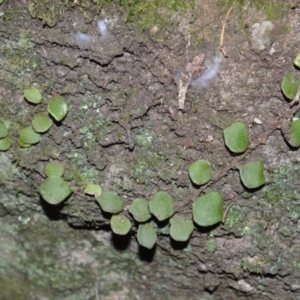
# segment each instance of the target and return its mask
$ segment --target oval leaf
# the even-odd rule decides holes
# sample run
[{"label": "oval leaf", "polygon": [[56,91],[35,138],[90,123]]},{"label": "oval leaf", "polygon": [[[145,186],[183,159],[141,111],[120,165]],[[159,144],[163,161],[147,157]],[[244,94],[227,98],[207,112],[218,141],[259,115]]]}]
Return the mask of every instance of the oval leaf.
[{"label": "oval leaf", "polygon": [[48,114],[42,113],[36,113],[33,118],[32,122],[32,126],[33,128],[36,132],[40,133],[47,132],[45,131],[49,130],[53,123],[52,119],[50,118]]},{"label": "oval leaf", "polygon": [[87,184],[84,189],[84,192],[89,195],[95,196],[96,198],[100,196],[102,192],[102,188],[98,185],[94,184]]},{"label": "oval leaf", "polygon": [[223,203],[224,201],[222,196],[217,192],[210,192],[196,199],[193,205],[193,218],[195,222],[196,223],[200,226],[204,226],[205,227],[214,225],[222,221],[223,217]]},{"label": "oval leaf", "polygon": [[248,139],[248,132],[247,128],[245,124],[241,122],[236,122],[229,126],[229,127],[225,128],[223,132],[226,146],[233,152],[236,153],[241,153],[245,151],[248,147],[249,144]]},{"label": "oval leaf", "polygon": [[300,67],[300,52],[295,59],[294,62],[294,63],[299,69]]},{"label": "oval leaf", "polygon": [[0,122],[0,138],[4,138],[7,137],[8,133],[8,131],[3,122]]},{"label": "oval leaf", "polygon": [[148,223],[144,224],[140,224],[138,229],[137,238],[139,244],[144,247],[150,249],[152,249],[156,242],[157,238],[157,234],[154,228]]},{"label": "oval leaf", "polygon": [[0,151],[7,151],[11,145],[11,139],[9,137],[5,137],[1,139],[0,140]]},{"label": "oval leaf", "polygon": [[119,213],[124,209],[124,205],[122,201],[118,195],[114,192],[105,192],[101,194],[102,195],[95,200],[99,203],[99,204],[102,210],[109,213],[115,214]]},{"label": "oval leaf", "polygon": [[171,224],[170,229],[170,234],[172,238],[176,241],[181,242],[185,242],[189,239],[194,228],[193,223],[191,220],[187,220],[187,219],[179,215],[175,215],[175,216],[171,218],[170,223]]},{"label": "oval leaf", "polygon": [[149,203],[149,207],[151,214],[153,214],[159,221],[163,221],[171,217],[174,213],[174,206],[172,197],[166,192],[162,191],[161,192],[157,192],[153,197]]},{"label": "oval leaf", "polygon": [[37,88],[33,87],[24,90],[24,96],[28,102],[35,104],[37,104],[41,102],[42,100],[42,96],[40,92]]},{"label": "oval leaf", "polygon": [[56,205],[60,203],[66,199],[69,195],[71,195],[72,191],[68,184],[60,177],[58,176],[50,176],[40,185],[38,189],[44,200],[51,204]]},{"label": "oval leaf", "polygon": [[20,137],[25,144],[35,144],[39,142],[40,140],[40,134],[34,131],[32,127],[30,126],[23,128],[19,133]]},{"label": "oval leaf", "polygon": [[291,100],[292,98],[293,100],[296,95],[300,83],[300,79],[296,80],[293,74],[289,74],[285,76],[284,77],[282,81],[281,86],[282,91],[287,98]]},{"label": "oval leaf", "polygon": [[144,222],[148,221],[151,217],[149,210],[149,207],[148,202],[146,199],[138,198],[136,199],[134,199],[129,208],[129,212],[133,215],[134,219],[138,222]]},{"label": "oval leaf", "polygon": [[257,188],[264,184],[265,182],[264,171],[264,167],[262,162],[260,161],[255,161],[253,162],[247,163],[243,165],[239,168],[240,176],[242,182],[246,187],[250,189]]},{"label": "oval leaf", "polygon": [[44,173],[47,177],[52,176],[56,176],[61,177],[63,174],[65,169],[63,165],[59,162],[51,162],[47,164],[44,169]]},{"label": "oval leaf", "polygon": [[127,235],[131,228],[131,223],[129,219],[125,216],[121,214],[117,215],[113,215],[110,223],[112,231],[116,234],[121,235]]},{"label": "oval leaf", "polygon": [[190,165],[188,171],[190,177],[193,183],[200,185],[206,184],[211,178],[212,174],[211,169],[209,163],[205,160],[197,160]]},{"label": "oval leaf", "polygon": [[30,144],[24,143],[22,139],[19,137],[17,141],[18,145],[23,148],[28,148],[32,145]]},{"label": "oval leaf", "polygon": [[66,114],[67,116],[68,108],[67,104],[65,101],[62,97],[58,96],[54,97],[53,97],[49,100],[48,107],[48,111],[53,118],[58,122],[65,118]]},{"label": "oval leaf", "polygon": [[290,140],[289,138],[288,143],[293,147],[299,147],[300,145],[300,119],[296,119],[298,120],[294,120],[291,122],[290,129],[291,134],[290,135]]}]

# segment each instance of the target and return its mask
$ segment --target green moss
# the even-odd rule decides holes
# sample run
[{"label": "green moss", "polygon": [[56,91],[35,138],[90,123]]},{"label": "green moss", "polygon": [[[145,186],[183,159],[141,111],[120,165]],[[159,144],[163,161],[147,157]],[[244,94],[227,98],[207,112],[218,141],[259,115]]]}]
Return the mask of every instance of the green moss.
[{"label": "green moss", "polygon": [[146,129],[142,128],[139,128],[135,130],[135,135],[134,140],[137,145],[147,147],[151,147],[152,145],[153,140],[153,136],[152,132]]},{"label": "green moss", "polygon": [[[143,151],[145,152],[140,152],[138,156],[134,162],[132,162],[132,169],[134,174],[132,175],[136,178],[136,182],[145,184],[150,183],[155,173],[156,168],[163,165],[166,162],[163,160],[163,156],[159,155],[156,153],[152,151],[147,152]],[[165,168],[161,168],[159,169],[164,169],[165,171]]]},{"label": "green moss", "polygon": [[207,251],[212,253],[216,251],[217,247],[217,245],[214,239],[211,239],[206,242]]},{"label": "green moss", "polygon": [[230,7],[233,7],[237,9],[240,15],[240,18],[249,11],[247,10],[243,10],[244,7],[247,6],[258,11],[261,11],[265,13],[267,19],[277,19],[283,17],[289,10],[291,5],[288,2],[284,3],[284,1],[270,0],[265,1],[259,0],[223,0],[219,2],[219,6],[223,8],[226,12]]},{"label": "green moss", "polygon": [[52,27],[56,26],[59,21],[62,20],[63,16],[64,9],[64,5],[60,3],[56,4],[51,1],[39,1],[39,0],[30,5],[29,8],[30,15],[34,18],[38,18],[42,20],[43,24],[48,25],[46,26]]},{"label": "green moss", "polygon": [[3,44],[1,47],[1,68],[6,71],[9,79],[12,83],[17,89],[22,90],[26,87],[31,86],[31,70],[33,69],[37,70],[40,66],[40,58],[31,47],[31,43],[29,33],[22,31],[20,33],[20,39],[16,43],[11,46],[10,44]]},{"label": "green moss", "polygon": [[225,225],[229,227],[229,229],[232,229],[240,225],[241,217],[242,219],[242,214],[241,207],[236,205],[235,205],[231,207],[227,213],[227,215],[225,221]]},{"label": "green moss", "polygon": [[86,161],[86,157],[85,156],[78,153],[79,154],[72,158],[71,167],[69,170],[66,170],[65,177],[68,180],[74,180],[75,184],[78,185],[82,185],[86,183],[87,182],[91,182],[95,180],[98,176],[99,175],[99,171],[94,167],[87,165],[84,167],[81,166],[81,162]]},{"label": "green moss", "polygon": [[300,260],[297,260],[293,262],[293,267],[294,271],[299,272],[300,270]]},{"label": "green moss", "polygon": [[[174,18],[171,17],[174,12],[182,12],[193,8],[195,4],[194,0],[183,1],[177,0],[167,0],[159,2],[152,0],[146,0],[142,1],[136,0],[124,0],[119,2],[119,4],[126,15],[126,20],[131,23],[138,25],[141,29],[148,29],[156,25],[163,27],[167,25],[171,25],[170,23],[174,22]],[[179,22],[181,20],[175,20],[175,22]]]},{"label": "green moss", "polygon": [[0,295],[2,299],[13,299],[24,300],[28,299],[28,296],[30,292],[30,283],[26,277],[21,274],[19,274],[14,272],[8,273],[10,272],[6,272],[5,276],[1,276],[0,284],[0,288],[1,292]]},{"label": "green moss", "polygon": [[249,260],[244,259],[242,263],[242,267],[244,271],[251,273],[260,274],[264,273],[263,272],[264,263],[260,260],[255,260],[252,262],[247,261]]},{"label": "green moss", "polygon": [[[142,1],[138,0],[122,0],[117,2],[118,8],[124,13],[126,21],[132,24],[137,29],[147,29],[151,28],[155,25],[162,27],[169,26],[180,21],[180,17],[174,19],[174,13],[183,15],[186,10],[194,8],[195,0],[179,1],[181,0],[167,0],[163,1],[147,0]],[[80,1],[64,0],[63,3],[54,3],[51,1],[44,1],[41,0],[33,2],[29,7],[31,17],[41,19],[44,24],[50,27],[56,26],[64,17],[64,11],[65,7],[78,9],[83,15],[87,23],[92,22],[100,13],[104,6],[111,5],[112,1],[108,0]]]},{"label": "green moss", "polygon": [[266,3],[265,4],[263,8],[266,14],[268,19],[274,20],[280,18],[281,18],[290,10],[290,6],[292,6],[288,3],[275,3],[275,4],[270,1],[268,4],[268,2]]},{"label": "green moss", "polygon": [[26,16],[27,11],[23,9],[17,9],[13,10],[5,10],[5,14],[1,17],[4,22],[8,22],[13,21],[13,20],[15,17],[19,17],[21,15]]},{"label": "green moss", "polygon": [[292,28],[290,25],[283,24],[282,26],[282,30],[284,33],[288,33],[289,32],[293,29]]},{"label": "green moss", "polygon": [[282,226],[284,227],[280,228],[279,232],[285,237],[289,237],[293,234],[292,233],[291,229],[287,226]]},{"label": "green moss", "polygon": [[[40,19],[43,23],[44,24],[50,27],[53,27],[57,25],[57,23],[63,19],[64,5],[65,4],[59,3],[54,3],[50,1],[37,0],[29,6],[29,10],[31,17]],[[64,2],[68,5],[70,1],[66,0]]]},{"label": "green moss", "polygon": [[31,41],[31,36],[29,32],[25,29],[22,29],[19,36],[19,42],[18,40],[17,44],[21,49],[30,50],[33,48],[33,45]]},{"label": "green moss", "polygon": [[[291,211],[295,213],[300,214],[300,209],[297,204],[300,199],[300,193],[298,190],[298,179],[300,175],[300,168],[299,164],[287,164],[282,166],[278,169],[272,172],[269,172],[269,176],[271,179],[271,184],[264,188],[265,194],[264,193],[265,200],[281,209],[287,210],[287,213],[291,214]],[[286,209],[289,208],[289,210]]]}]

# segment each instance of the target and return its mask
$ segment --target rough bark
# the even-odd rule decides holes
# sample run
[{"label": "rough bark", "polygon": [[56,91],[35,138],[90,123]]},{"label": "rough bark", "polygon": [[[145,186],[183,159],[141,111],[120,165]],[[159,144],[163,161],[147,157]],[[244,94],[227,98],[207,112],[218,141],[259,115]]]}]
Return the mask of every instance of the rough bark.
[{"label": "rough bark", "polygon": [[[291,9],[278,19],[265,50],[255,50],[251,45],[251,27],[255,20],[266,20],[265,15],[249,8],[249,12],[240,19],[237,13],[232,15],[227,25],[225,44],[228,58],[223,58],[218,76],[206,87],[187,89],[184,111],[178,111],[178,90],[176,72],[182,70],[198,55],[205,54],[207,63],[215,58],[225,12],[213,2],[209,5],[198,3],[193,15],[187,15],[178,27],[142,32],[133,30],[115,10],[108,11],[113,21],[108,27],[109,34],[100,36],[97,31],[97,19],[86,25],[81,12],[75,9],[66,10],[64,16],[53,29],[43,25],[40,20],[31,18],[27,3],[8,1],[0,6],[4,14],[0,18],[0,86],[1,119],[8,127],[12,145],[8,151],[0,153],[0,181],[2,193],[0,200],[1,229],[0,238],[0,299],[193,299],[300,299],[299,223],[300,213],[298,185],[300,170],[297,149],[291,149],[284,137],[287,125],[299,108],[290,108],[280,89],[281,80],[286,72],[300,72],[293,69],[293,60],[299,52],[299,14],[297,9]],[[111,234],[108,215],[102,213],[95,199],[83,193],[83,186],[89,182],[100,184],[105,191],[117,191],[127,207],[137,197],[150,199],[156,191],[168,191],[174,199],[176,212],[192,220],[192,203],[198,196],[210,191],[219,191],[225,199],[223,223],[209,228],[196,227],[189,242],[182,244],[170,240],[168,226],[157,225],[158,239],[155,248],[149,251],[138,246],[136,239],[137,225],[134,221],[129,236],[121,237]],[[21,149],[17,143],[19,129],[29,125],[35,112],[47,110],[47,101],[51,95],[62,95],[70,107],[67,117],[42,135],[41,142],[27,149]],[[37,189],[45,178],[43,168],[51,160],[59,161],[66,167],[64,178],[75,192],[59,206],[50,206],[40,196]],[[223,129],[236,120],[246,122],[251,139],[249,148],[243,155],[234,155],[224,146]],[[265,164],[266,186],[253,191],[248,190],[241,184],[237,168],[244,163],[260,159]],[[206,186],[196,187],[190,182],[187,170],[190,163],[199,158],[209,160],[213,171],[213,178]],[[37,84],[43,95],[43,104],[34,106],[23,99],[23,89]],[[89,41],[78,40],[76,34],[83,25],[92,37]]]}]

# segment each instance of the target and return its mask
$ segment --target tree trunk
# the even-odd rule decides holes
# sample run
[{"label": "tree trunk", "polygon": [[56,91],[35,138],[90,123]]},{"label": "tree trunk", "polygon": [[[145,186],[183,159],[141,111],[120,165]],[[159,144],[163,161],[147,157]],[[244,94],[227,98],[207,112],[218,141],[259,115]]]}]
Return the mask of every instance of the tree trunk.
[{"label": "tree trunk", "polygon": [[[288,72],[298,75],[292,64],[299,48],[299,11],[283,1],[263,5],[262,9],[246,4],[247,12],[234,8],[228,17],[223,37],[223,53],[218,51],[220,36],[228,7],[216,4],[220,1],[197,1],[193,10],[181,10],[166,15],[164,24],[158,19],[146,31],[139,22],[149,11],[141,13],[134,23],[124,22],[126,15],[116,4],[103,7],[96,1],[90,3],[50,1],[50,3],[6,0],[0,7],[0,43],[1,55],[0,120],[7,130],[11,145],[8,150],[0,153],[0,181],[2,192],[0,199],[1,230],[0,237],[0,299],[293,299],[300,299],[299,219],[300,213],[298,184],[300,172],[298,151],[288,145],[289,123],[298,110],[298,104],[291,108],[280,89],[282,78]],[[169,220],[160,222],[152,215],[151,224],[157,232],[156,245],[150,250],[139,246],[137,239],[138,222],[134,221],[128,209],[135,198],[151,199],[157,191],[167,191],[174,200],[174,213],[192,221],[193,202],[200,196],[212,191],[218,192],[224,199],[223,220],[212,226],[202,227],[193,222],[194,230],[188,242],[176,242],[170,236]],[[63,96],[68,106],[67,116],[62,121],[55,121],[48,131],[41,134],[39,143],[20,148],[19,131],[31,124],[36,112],[48,113],[48,103],[52,96]],[[112,233],[110,225],[111,214],[102,211],[94,197],[83,192],[88,183],[100,185],[103,192],[112,191],[117,193],[124,203],[123,215],[129,218],[132,225],[129,234],[122,236]],[[64,167],[63,180],[74,192],[58,205],[49,204],[39,193],[39,188],[46,179],[44,168],[50,162],[60,162]],[[247,124],[249,146],[243,154],[234,154],[224,144],[223,129],[237,121]],[[261,161],[264,165],[265,185],[249,190],[240,180],[239,167],[251,161]],[[206,185],[197,186],[190,181],[188,166],[199,158],[208,161],[212,171],[212,178]],[[24,89],[35,87],[42,93],[42,103],[34,104],[24,98]],[[273,23],[265,24],[267,10],[278,12]],[[50,194],[61,196],[59,188],[54,187]],[[178,96],[184,108],[179,109]]]}]

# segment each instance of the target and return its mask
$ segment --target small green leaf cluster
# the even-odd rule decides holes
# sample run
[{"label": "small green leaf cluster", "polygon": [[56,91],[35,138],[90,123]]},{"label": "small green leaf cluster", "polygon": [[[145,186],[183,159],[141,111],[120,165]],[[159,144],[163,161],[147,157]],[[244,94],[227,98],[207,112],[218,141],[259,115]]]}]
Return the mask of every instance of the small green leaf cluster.
[{"label": "small green leaf cluster", "polygon": [[[225,144],[230,151],[234,153],[239,154],[245,152],[249,146],[247,126],[242,122],[235,122],[223,130],[224,140],[225,140]],[[264,169],[263,163],[260,161],[255,161],[253,162],[247,163],[238,167],[240,174],[240,178],[242,182],[247,188],[252,189],[258,188],[265,183],[265,178],[263,173]]]},{"label": "small green leaf cluster", "polygon": [[[157,233],[151,221],[153,217],[159,222],[167,222],[174,214],[174,203],[172,198],[168,192],[160,191],[155,193],[150,201],[142,198],[138,198],[134,199],[128,209],[130,214],[135,222],[136,222],[138,227],[137,238],[139,244],[143,247],[150,249],[154,248],[157,238]],[[121,235],[126,235],[131,231],[132,224],[129,218],[122,213],[124,209],[124,204],[120,197],[114,192],[109,191],[107,192],[103,192],[96,200],[104,212],[112,214],[111,220],[110,222],[112,231],[116,234]],[[189,238],[194,228],[192,221],[188,220],[181,216],[175,215],[170,222],[170,234],[173,239],[179,241],[187,241]]]},{"label": "small green leaf cluster", "polygon": [[154,216],[157,221],[161,223],[166,222],[170,223],[169,231],[171,238],[179,242],[184,242],[188,240],[194,228],[192,221],[185,218],[177,214],[173,216],[175,212],[174,207],[174,203],[173,199],[170,194],[164,191],[160,191],[155,193],[152,198],[149,202],[145,199],[135,199],[129,207],[129,211],[133,216],[136,221],[140,223],[138,228],[138,232],[137,237],[139,244],[144,247],[150,249],[155,245],[157,238],[157,233],[151,222],[149,222],[151,215]]},{"label": "small green leaf cluster", "polygon": [[[96,197],[96,201],[104,212],[112,215],[110,222],[112,231],[118,235],[127,235],[133,226],[129,216],[137,223],[137,239],[140,246],[150,249],[153,248],[157,240],[157,229],[154,223],[163,224],[166,229],[165,233],[169,233],[173,240],[179,242],[187,242],[189,239],[194,229],[194,223],[201,227],[207,227],[215,225],[222,221],[223,217],[223,208],[224,200],[220,192],[212,191],[200,196],[194,201],[192,209],[192,218],[189,219],[175,212],[173,199],[170,194],[164,191],[157,191],[150,200],[139,198],[134,199],[128,209],[130,216],[124,215],[124,203],[117,193],[109,191],[104,193],[100,188],[100,196]],[[246,151],[249,144],[247,126],[241,122],[236,122],[223,130],[226,147],[232,152],[237,153],[242,153]],[[265,183],[263,163],[260,161],[255,161],[244,164],[239,167],[240,178],[245,187],[252,189],[257,188]],[[210,164],[205,160],[201,159],[192,163],[188,168],[188,173],[191,180],[195,185],[203,185],[209,182],[212,177],[212,172]],[[85,192],[89,195],[89,189],[93,189],[95,185],[90,185],[88,189],[86,186]]]},{"label": "small green leaf cluster", "polygon": [[[281,89],[286,99],[291,100],[290,106],[292,106],[298,102],[299,102],[300,96],[300,78],[296,79],[294,75],[291,73],[284,76],[281,85]],[[288,143],[291,147],[298,148],[300,145],[300,121],[298,117],[294,116],[291,121],[290,124],[290,134],[285,137]],[[294,60],[294,64],[299,70],[300,66],[300,52]]]},{"label": "small green leaf cluster", "polygon": [[[67,104],[63,98],[59,96],[55,96],[50,99],[48,103],[47,112],[38,112],[34,114],[31,125],[25,127],[19,130],[19,137],[17,142],[19,146],[23,148],[27,148],[31,146],[40,142],[41,135],[49,130],[53,124],[53,119],[58,122],[63,120],[67,114],[68,108]],[[24,98],[30,103],[34,105],[39,105],[42,101],[42,96],[39,90],[35,86],[24,90]],[[5,123],[0,121],[0,151],[7,151],[11,144],[11,139],[8,135],[8,130],[5,125]]]},{"label": "small green leaf cluster", "polygon": [[[193,209],[192,213],[194,222],[200,226],[211,226],[216,224],[223,220],[223,198],[219,193],[215,192],[210,192],[196,199],[193,205]],[[207,183],[211,180],[212,174],[211,168],[208,162],[201,159],[194,162],[189,166],[188,170],[189,176],[192,182],[197,185],[203,185]]]},{"label": "small green leaf cluster", "polygon": [[44,171],[46,178],[42,184],[38,187],[38,191],[39,191],[43,199],[50,204],[57,205],[64,201],[68,197],[72,194],[72,190],[69,186],[67,182],[62,178],[64,171],[64,167],[61,163],[57,162],[50,162],[45,166]]},{"label": "small green leaf cluster", "polygon": [[[19,146],[23,148],[27,148],[35,144],[39,143],[42,134],[48,131],[52,127],[53,123],[53,118],[57,123],[63,120],[67,114],[68,110],[67,104],[63,98],[59,96],[55,96],[49,99],[47,108],[48,112],[37,112],[33,117],[31,125],[21,129],[19,132],[19,137],[18,142]],[[34,105],[39,105],[42,101],[42,96],[39,90],[35,86],[24,90],[24,98],[30,103]]]},{"label": "small green leaf cluster", "polygon": [[118,195],[118,194],[112,191],[106,191],[108,192],[103,192],[100,196],[96,198],[96,201],[104,212],[112,214],[112,216],[110,222],[111,228],[114,233],[118,235],[127,235],[130,231],[132,226],[131,222],[128,217],[121,213],[124,209],[124,204],[122,200]]},{"label": "small green leaf cluster", "polygon": [[4,123],[0,121],[0,151],[7,151],[9,148],[11,144],[11,140],[9,136],[8,135],[8,131]]},{"label": "small green leaf cluster", "polygon": [[[217,192],[213,191],[203,195],[196,199],[193,205],[193,221],[200,226],[212,226],[222,221],[223,217],[223,197]],[[223,130],[225,144],[230,151],[237,154],[245,152],[249,146],[247,126],[241,122],[235,122]],[[252,189],[262,186],[265,182],[263,162],[259,161],[254,161],[240,166],[239,168],[240,178],[245,187]],[[189,166],[188,171],[191,181],[196,185],[203,185],[211,181],[212,173],[210,165],[206,160],[201,159],[194,162]]]}]

